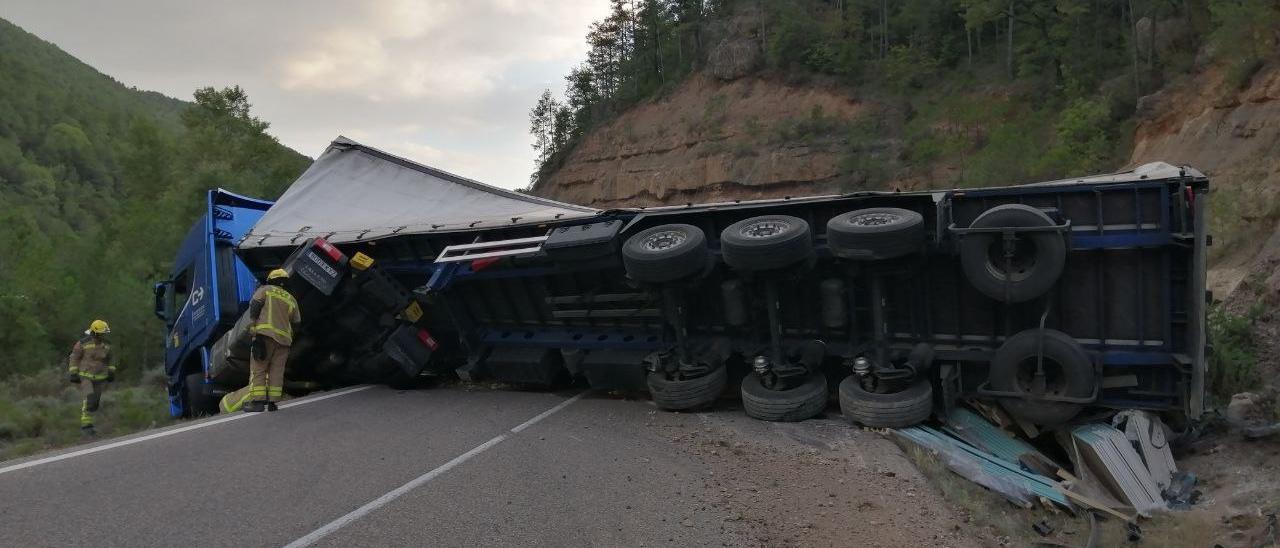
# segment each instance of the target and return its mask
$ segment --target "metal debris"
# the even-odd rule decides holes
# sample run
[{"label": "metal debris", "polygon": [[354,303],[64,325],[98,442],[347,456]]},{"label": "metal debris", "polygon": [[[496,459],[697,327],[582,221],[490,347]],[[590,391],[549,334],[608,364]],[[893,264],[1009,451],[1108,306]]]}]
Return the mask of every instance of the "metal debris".
[{"label": "metal debris", "polygon": [[1133,507],[1140,515],[1147,516],[1153,511],[1167,509],[1166,504],[1157,485],[1140,456],[1123,433],[1109,426],[1101,424],[1089,424],[1072,429],[1072,437],[1078,442],[1077,446],[1083,464],[1089,467],[1108,489],[1123,502]]},{"label": "metal debris", "polygon": [[1129,410],[1118,413],[1112,420],[1112,424],[1119,428],[1123,427],[1125,435],[1139,453],[1157,487],[1162,490],[1168,489],[1177,470],[1165,433],[1165,428],[1159,418],[1145,411]]},{"label": "metal debris", "polygon": [[1072,508],[1067,496],[1055,488],[1055,481],[1035,473],[1024,471],[1017,462],[1010,462],[939,430],[925,426],[915,426],[893,431],[901,437],[937,454],[948,468],[959,475],[999,493],[1012,502],[1027,509],[1040,499],[1045,499],[1066,508]]}]

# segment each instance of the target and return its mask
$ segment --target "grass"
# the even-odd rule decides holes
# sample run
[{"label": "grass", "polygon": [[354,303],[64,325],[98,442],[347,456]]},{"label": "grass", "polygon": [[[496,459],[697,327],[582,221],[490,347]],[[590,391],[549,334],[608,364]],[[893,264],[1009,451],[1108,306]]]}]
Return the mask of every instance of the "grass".
[{"label": "grass", "polygon": [[1220,306],[1214,306],[1209,312],[1209,333],[1213,351],[1209,357],[1208,390],[1215,399],[1222,402],[1228,401],[1233,394],[1254,390],[1263,383],[1257,368],[1257,351],[1253,328],[1263,309],[1262,304],[1256,304],[1244,314],[1235,314]]},{"label": "grass", "polygon": [[[33,375],[13,377],[0,382],[0,461],[16,458],[81,442],[79,423],[81,398],[75,386],[67,382],[64,374],[54,370],[47,370]],[[171,423],[162,372],[149,370],[136,385],[110,384],[105,392],[95,421],[99,437],[114,437]]]}]

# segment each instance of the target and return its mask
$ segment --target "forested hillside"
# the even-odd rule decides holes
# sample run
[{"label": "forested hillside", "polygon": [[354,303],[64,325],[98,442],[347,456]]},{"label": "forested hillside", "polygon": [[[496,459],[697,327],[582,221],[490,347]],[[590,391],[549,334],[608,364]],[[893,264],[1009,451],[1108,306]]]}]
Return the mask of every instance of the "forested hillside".
[{"label": "forested hillside", "polygon": [[1212,67],[1225,71],[1223,94],[1244,87],[1274,53],[1280,28],[1280,6],[1273,0],[925,0],[909,2],[874,0],[614,0],[612,14],[591,28],[588,58],[568,75],[563,102],[548,92],[530,113],[540,165],[533,178],[535,194],[601,205],[632,205],[871,188],[916,188],[1016,182],[1115,169],[1129,160],[1133,134],[1148,97],[1189,74]]},{"label": "forested hillside", "polygon": [[276,197],[310,162],[263,132],[268,125],[250,115],[248,99],[240,88],[194,90],[194,104],[127,87],[8,22],[0,19],[0,377],[60,366],[65,354],[91,319],[104,318],[111,323],[125,377],[136,376],[142,368],[159,362],[163,327],[151,314],[151,284],[167,274],[167,261],[201,207],[203,190],[219,186],[255,196]]}]

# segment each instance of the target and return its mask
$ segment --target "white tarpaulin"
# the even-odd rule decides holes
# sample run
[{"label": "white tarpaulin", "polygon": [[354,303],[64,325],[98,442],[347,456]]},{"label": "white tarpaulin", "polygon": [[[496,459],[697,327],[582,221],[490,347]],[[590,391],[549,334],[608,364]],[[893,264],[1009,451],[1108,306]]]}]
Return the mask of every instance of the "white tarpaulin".
[{"label": "white tarpaulin", "polygon": [[488,229],[595,216],[599,210],[541,198],[487,185],[426,166],[339,137],[326,150],[285,192],[246,235],[240,244],[242,248],[292,246],[314,235],[338,243],[369,240],[396,235]]}]

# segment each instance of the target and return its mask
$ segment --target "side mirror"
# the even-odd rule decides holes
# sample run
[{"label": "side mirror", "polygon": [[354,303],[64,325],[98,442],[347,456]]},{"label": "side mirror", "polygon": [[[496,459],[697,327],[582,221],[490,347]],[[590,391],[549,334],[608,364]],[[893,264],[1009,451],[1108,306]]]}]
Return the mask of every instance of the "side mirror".
[{"label": "side mirror", "polygon": [[166,280],[155,284],[153,288],[154,294],[154,312],[155,316],[168,324],[170,321],[169,313],[170,307],[168,306],[171,299],[171,293],[170,289],[173,285],[172,280]]}]

